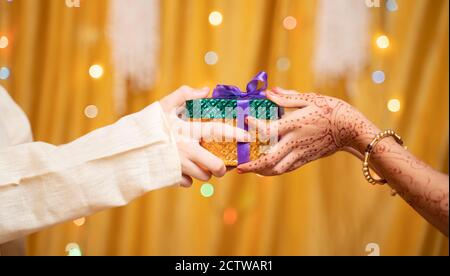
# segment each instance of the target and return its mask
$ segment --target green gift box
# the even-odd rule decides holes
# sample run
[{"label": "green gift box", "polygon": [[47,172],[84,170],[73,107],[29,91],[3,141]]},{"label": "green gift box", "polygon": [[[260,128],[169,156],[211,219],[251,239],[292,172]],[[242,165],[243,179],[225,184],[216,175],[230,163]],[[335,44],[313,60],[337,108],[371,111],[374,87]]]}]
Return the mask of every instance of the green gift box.
[{"label": "green gift box", "polygon": [[[277,120],[281,117],[283,110],[273,102],[267,99],[264,92],[267,87],[267,74],[261,72],[251,81],[247,87],[247,92],[241,92],[237,87],[221,85],[217,86],[213,94],[213,98],[186,101],[186,118],[191,121],[206,122],[218,122],[227,124],[247,130],[249,130],[244,118],[250,116],[261,120],[272,121]],[[270,148],[270,141],[265,141],[259,137],[258,133],[255,129],[254,133],[256,138],[255,142],[245,143],[239,143],[235,141],[216,140],[212,141],[201,140],[202,146],[223,160],[226,166],[234,166],[251,161],[256,160]],[[259,81],[263,83],[262,87],[258,88]]]}]

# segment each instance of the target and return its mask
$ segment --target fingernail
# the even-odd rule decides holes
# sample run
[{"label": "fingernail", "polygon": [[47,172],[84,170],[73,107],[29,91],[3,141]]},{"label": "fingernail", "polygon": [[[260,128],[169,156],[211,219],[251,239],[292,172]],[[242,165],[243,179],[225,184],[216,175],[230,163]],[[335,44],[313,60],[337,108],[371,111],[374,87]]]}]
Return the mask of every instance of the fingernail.
[{"label": "fingernail", "polygon": [[274,87],[272,90],[272,92],[279,93],[280,93],[280,88],[278,87]]},{"label": "fingernail", "polygon": [[287,95],[292,94],[292,93],[281,88],[277,87],[276,91],[275,92],[279,95]]}]

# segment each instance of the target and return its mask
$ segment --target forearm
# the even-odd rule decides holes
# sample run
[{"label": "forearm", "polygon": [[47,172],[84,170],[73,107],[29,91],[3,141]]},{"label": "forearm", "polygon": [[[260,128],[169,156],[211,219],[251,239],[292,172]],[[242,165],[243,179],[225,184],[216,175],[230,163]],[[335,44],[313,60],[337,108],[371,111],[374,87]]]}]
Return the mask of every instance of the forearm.
[{"label": "forearm", "polygon": [[[255,172],[262,175],[277,175],[297,169],[309,162],[328,156],[340,150],[348,151],[357,157],[363,159],[366,148],[381,131],[349,104],[338,99],[310,93],[298,93],[277,88],[267,92],[268,98],[281,106],[291,108],[295,107],[299,108],[276,123],[278,135],[282,137],[280,141],[270,152],[259,159],[239,166],[238,170],[242,172]],[[415,209],[432,224],[448,236],[448,189],[448,176],[438,172],[421,162],[391,138],[386,138],[376,145],[375,150],[371,157],[370,166],[382,177]],[[253,120],[249,120],[249,125],[257,126]]]},{"label": "forearm", "polygon": [[124,205],[149,191],[169,186],[181,182],[181,169],[176,146],[164,122],[158,105],[154,105],[138,113],[124,118],[115,124],[95,131],[71,143],[58,147],[43,143],[33,143],[20,145],[0,150],[0,244],[31,233],[52,225],[83,216],[87,216],[104,209]]},{"label": "forearm", "polygon": [[[426,219],[448,237],[449,219],[448,215],[449,213],[448,201],[449,195],[449,176],[436,171],[426,164],[419,160],[402,146],[396,143],[393,138],[388,138],[381,141],[375,148],[370,161],[370,165],[380,176],[388,181],[389,185],[417,211]],[[364,155],[365,148],[372,140],[375,136],[368,133],[378,133],[375,127],[373,130],[358,138],[353,148],[359,158]]]}]

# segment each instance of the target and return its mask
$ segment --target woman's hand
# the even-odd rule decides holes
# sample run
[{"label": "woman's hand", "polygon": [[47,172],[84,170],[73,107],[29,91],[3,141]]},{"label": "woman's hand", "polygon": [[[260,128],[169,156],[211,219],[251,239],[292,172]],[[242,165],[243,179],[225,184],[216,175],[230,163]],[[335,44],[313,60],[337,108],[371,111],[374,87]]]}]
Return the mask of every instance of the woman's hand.
[{"label": "woman's hand", "polygon": [[[267,92],[268,98],[283,107],[296,108],[294,112],[266,128],[263,123],[252,118],[248,120],[250,130],[255,128],[264,135],[281,135],[281,140],[271,149],[268,154],[255,161],[238,166],[238,173],[254,172],[266,176],[282,174],[296,169],[311,161],[330,155],[341,150],[347,151],[362,159],[366,147],[380,131],[358,111],[342,100],[315,94],[300,94],[294,91],[287,91],[280,89]],[[449,221],[449,207],[448,203],[449,195],[449,180],[447,175],[434,170],[413,155],[391,138],[381,141],[373,151],[369,165],[407,202],[421,215],[448,237]]]},{"label": "woman's hand", "polygon": [[260,134],[268,136],[278,135],[281,139],[266,155],[255,161],[238,166],[238,173],[254,172],[266,176],[278,175],[292,171],[312,161],[331,155],[337,151],[344,150],[359,156],[363,150],[362,137],[373,136],[379,132],[376,127],[355,109],[344,101],[334,98],[310,93],[300,94],[296,92],[277,88],[267,92],[268,98],[282,107],[291,108],[296,108],[296,110],[275,123],[268,125],[264,122],[249,117],[248,122],[250,129],[257,129]]},{"label": "woman's hand", "polygon": [[227,170],[223,161],[199,145],[200,139],[230,139],[242,142],[250,141],[250,137],[248,133],[241,129],[233,127],[227,124],[215,123],[188,122],[181,119],[179,115],[182,114],[186,100],[205,98],[209,95],[209,88],[198,89],[194,89],[187,86],[183,86],[171,94],[161,100],[160,103],[163,109],[169,126],[176,141],[180,157],[183,175],[181,186],[188,187],[192,186],[192,177],[204,181],[208,181],[212,176],[223,177]]}]

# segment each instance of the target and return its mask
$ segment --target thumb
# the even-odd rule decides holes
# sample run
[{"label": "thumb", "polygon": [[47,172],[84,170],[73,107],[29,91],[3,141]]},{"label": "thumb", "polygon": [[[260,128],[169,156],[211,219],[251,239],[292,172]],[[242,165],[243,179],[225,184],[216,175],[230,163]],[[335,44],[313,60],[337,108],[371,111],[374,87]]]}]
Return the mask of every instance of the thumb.
[{"label": "thumb", "polygon": [[301,108],[309,106],[313,100],[317,96],[312,93],[299,93],[294,91],[286,90],[280,88],[276,88],[271,91],[267,91],[267,97],[278,105],[282,107],[291,108]]},{"label": "thumb", "polygon": [[210,89],[206,87],[199,89],[195,89],[188,86],[183,86],[178,89],[172,93],[161,100],[160,103],[164,110],[167,112],[184,105],[186,101],[191,100],[203,98],[207,97],[209,93]]}]

